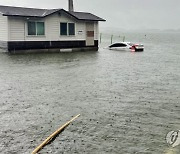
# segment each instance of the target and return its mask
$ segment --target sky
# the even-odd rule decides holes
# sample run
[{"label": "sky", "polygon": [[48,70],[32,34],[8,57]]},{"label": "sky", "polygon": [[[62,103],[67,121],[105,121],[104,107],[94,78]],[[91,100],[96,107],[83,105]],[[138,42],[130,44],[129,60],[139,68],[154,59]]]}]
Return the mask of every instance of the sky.
[{"label": "sky", "polygon": [[[88,12],[92,13],[106,20],[106,22],[100,23],[100,27],[105,28],[113,28],[129,30],[144,29],[158,29],[162,30],[169,29],[180,29],[180,0],[74,0],[74,7],[75,11],[79,11]],[[68,9],[68,0],[0,0],[0,5],[21,6],[25,7],[46,8],[62,8],[66,10]]]}]

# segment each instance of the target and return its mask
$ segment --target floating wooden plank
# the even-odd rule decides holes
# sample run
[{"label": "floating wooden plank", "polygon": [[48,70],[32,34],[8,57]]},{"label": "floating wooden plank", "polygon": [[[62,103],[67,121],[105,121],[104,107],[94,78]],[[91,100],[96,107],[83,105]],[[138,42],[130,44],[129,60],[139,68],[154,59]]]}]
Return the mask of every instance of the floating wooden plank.
[{"label": "floating wooden plank", "polygon": [[55,137],[60,133],[63,131],[61,130],[63,130],[73,121],[81,115],[79,113],[78,115],[74,117],[69,121],[62,126],[52,134],[44,141],[36,148],[35,149],[32,153],[32,154],[36,154],[37,153],[46,145]]}]

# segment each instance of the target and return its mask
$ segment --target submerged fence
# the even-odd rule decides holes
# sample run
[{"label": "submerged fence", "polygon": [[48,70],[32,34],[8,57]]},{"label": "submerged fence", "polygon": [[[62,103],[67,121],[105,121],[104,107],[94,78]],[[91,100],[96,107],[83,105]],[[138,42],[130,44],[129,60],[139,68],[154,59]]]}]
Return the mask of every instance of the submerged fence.
[{"label": "submerged fence", "polygon": [[114,41],[123,42],[125,41],[126,37],[127,36],[122,35],[108,34],[104,33],[100,33],[99,38],[99,42],[102,43],[103,41],[108,42],[112,44]]},{"label": "submerged fence", "polygon": [[114,33],[115,34],[111,33],[113,34],[107,33],[100,33],[99,36],[99,42],[100,44],[105,43],[111,44],[117,42],[134,42],[138,43],[141,42],[141,43],[148,40],[148,38],[147,34],[143,33],[120,33],[122,34]]}]

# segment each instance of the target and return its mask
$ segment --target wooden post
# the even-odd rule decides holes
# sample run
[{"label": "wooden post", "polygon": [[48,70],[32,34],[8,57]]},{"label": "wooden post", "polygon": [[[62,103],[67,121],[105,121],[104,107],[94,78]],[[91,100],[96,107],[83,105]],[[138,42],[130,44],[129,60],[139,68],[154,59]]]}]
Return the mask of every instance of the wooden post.
[{"label": "wooden post", "polygon": [[113,41],[113,35],[111,35],[111,45]]},{"label": "wooden post", "polygon": [[100,33],[100,42],[101,44],[102,34],[102,33]]},{"label": "wooden post", "polygon": [[123,43],[125,40],[125,35],[123,38]]}]

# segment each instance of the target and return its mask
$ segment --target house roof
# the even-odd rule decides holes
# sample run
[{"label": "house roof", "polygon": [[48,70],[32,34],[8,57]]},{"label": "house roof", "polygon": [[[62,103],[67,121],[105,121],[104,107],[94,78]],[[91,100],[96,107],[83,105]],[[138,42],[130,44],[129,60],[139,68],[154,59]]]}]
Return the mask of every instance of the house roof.
[{"label": "house roof", "polygon": [[93,14],[85,12],[69,12],[70,14],[79,20],[90,20],[101,21],[105,21],[105,20]]},{"label": "house roof", "polygon": [[6,6],[1,6],[0,4],[0,13],[4,16],[11,16],[28,17],[34,17],[43,18],[52,14],[59,12],[64,12],[77,19],[77,20],[81,20],[96,21],[105,21],[105,20],[97,16],[90,13],[82,12],[73,12],[67,11],[63,9],[45,9],[29,8],[20,7]]}]

